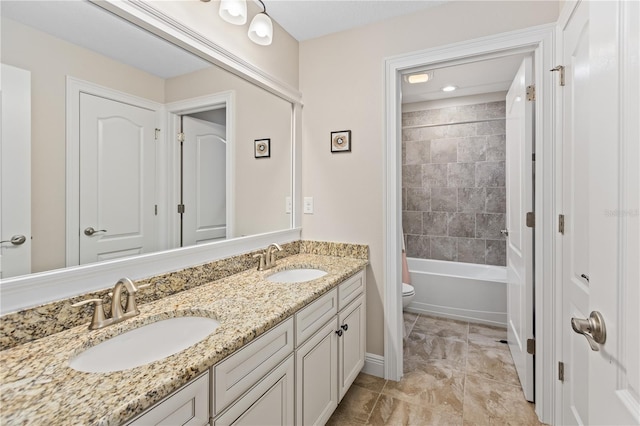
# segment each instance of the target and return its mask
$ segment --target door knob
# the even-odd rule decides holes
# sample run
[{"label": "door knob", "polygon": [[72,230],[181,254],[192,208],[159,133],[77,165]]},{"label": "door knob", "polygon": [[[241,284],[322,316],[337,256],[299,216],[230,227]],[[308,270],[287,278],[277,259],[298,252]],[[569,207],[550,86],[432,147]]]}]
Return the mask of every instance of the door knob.
[{"label": "door knob", "polygon": [[92,227],[88,227],[84,230],[84,234],[88,236],[91,236],[97,233],[104,232],[105,232],[106,234],[107,230],[96,230]]},{"label": "door knob", "polygon": [[509,235],[509,231],[506,229],[504,229],[499,232],[505,237],[507,237]]},{"label": "door knob", "polygon": [[20,245],[26,242],[26,237],[23,235],[13,235],[10,240],[0,241],[0,245],[2,243],[9,243],[9,242],[14,245]]},{"label": "door knob", "polygon": [[586,338],[590,346],[593,351],[599,351],[599,344],[604,344],[606,340],[606,330],[604,320],[600,312],[592,311],[588,319],[583,319],[571,318],[571,326],[576,333],[581,334]]}]

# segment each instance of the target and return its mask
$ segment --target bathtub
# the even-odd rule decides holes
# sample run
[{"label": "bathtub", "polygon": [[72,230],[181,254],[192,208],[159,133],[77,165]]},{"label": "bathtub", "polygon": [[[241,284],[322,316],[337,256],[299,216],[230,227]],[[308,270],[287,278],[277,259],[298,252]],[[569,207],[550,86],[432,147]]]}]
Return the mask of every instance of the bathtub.
[{"label": "bathtub", "polygon": [[506,327],[507,323],[507,290],[506,281],[507,275],[505,267],[413,258],[408,258],[408,265],[412,283],[415,289],[415,297],[405,311],[427,314],[485,324]]}]

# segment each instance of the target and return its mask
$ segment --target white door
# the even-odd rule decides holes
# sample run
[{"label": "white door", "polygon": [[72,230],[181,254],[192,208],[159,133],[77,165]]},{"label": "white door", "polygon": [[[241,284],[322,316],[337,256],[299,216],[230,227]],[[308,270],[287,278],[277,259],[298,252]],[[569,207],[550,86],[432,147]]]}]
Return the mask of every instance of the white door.
[{"label": "white door", "polygon": [[184,212],[182,216],[182,245],[187,246],[205,243],[226,238],[226,222],[227,212],[226,193],[227,189],[226,168],[227,145],[224,126],[187,116],[183,116],[183,131],[184,135],[183,152],[183,196]]},{"label": "white door", "polygon": [[80,264],[129,256],[153,251],[155,246],[154,224],[155,210],[156,151],[155,140],[155,112],[146,109],[92,95],[81,93],[80,101]]},{"label": "white door", "polygon": [[1,131],[0,154],[1,158],[0,181],[0,257],[0,279],[31,273],[31,84],[31,75],[29,71],[2,64],[0,92],[2,97],[1,110]]},{"label": "white door", "polygon": [[509,346],[525,397],[529,401],[534,401],[534,357],[527,352],[527,339],[533,339],[533,246],[533,229],[526,226],[526,214],[533,211],[533,187],[532,164],[533,140],[533,102],[527,100],[527,87],[533,83],[532,59],[528,57],[523,60],[506,96],[506,158],[507,250],[508,338]]},{"label": "white door", "polygon": [[[640,115],[638,107],[640,70],[638,65],[639,51],[640,8],[637,2],[580,2],[562,29],[565,85],[562,89],[563,112],[563,177],[562,212],[565,217],[562,256],[562,313],[560,327],[562,346],[561,360],[564,364],[564,381],[562,385],[562,424],[640,424],[640,318],[639,314],[640,250],[639,204],[640,182],[638,167],[640,160],[638,119]],[[597,333],[596,321],[586,322],[586,318],[595,318],[592,312],[600,312],[606,331],[602,340],[596,342]],[[582,330],[586,336],[573,331],[572,319],[577,329]]]}]

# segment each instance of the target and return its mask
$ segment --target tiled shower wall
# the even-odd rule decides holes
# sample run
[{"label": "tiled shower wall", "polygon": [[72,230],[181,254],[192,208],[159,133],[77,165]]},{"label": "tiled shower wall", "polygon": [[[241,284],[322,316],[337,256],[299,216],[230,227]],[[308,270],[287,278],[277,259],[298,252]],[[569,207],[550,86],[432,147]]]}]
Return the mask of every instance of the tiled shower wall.
[{"label": "tiled shower wall", "polygon": [[[493,102],[403,113],[402,171],[403,225],[408,257],[506,266],[506,242],[499,230],[505,229],[506,196],[505,190],[505,101]],[[410,127],[435,125],[430,127]]]}]

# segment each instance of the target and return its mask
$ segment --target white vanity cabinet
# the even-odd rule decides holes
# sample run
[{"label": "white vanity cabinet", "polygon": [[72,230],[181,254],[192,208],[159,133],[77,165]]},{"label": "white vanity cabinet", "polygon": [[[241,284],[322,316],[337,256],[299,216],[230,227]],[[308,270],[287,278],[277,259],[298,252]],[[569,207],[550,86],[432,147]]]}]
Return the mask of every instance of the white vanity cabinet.
[{"label": "white vanity cabinet", "polygon": [[365,276],[363,270],[296,314],[296,425],[301,426],[325,424],[364,365],[366,329],[365,324]]},{"label": "white vanity cabinet", "polygon": [[170,425],[186,425],[203,426],[209,424],[209,388],[210,378],[209,371],[190,382],[127,424],[133,426]]}]

